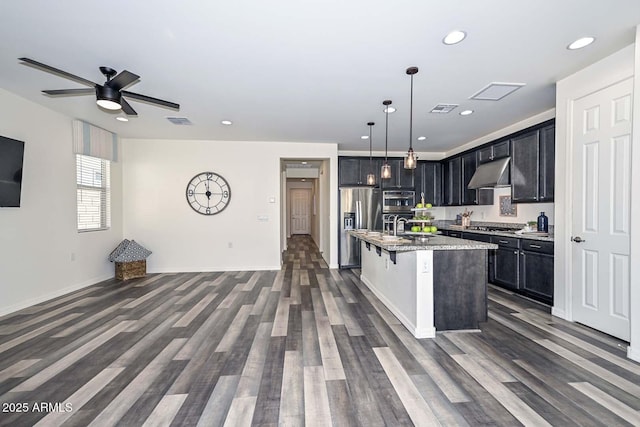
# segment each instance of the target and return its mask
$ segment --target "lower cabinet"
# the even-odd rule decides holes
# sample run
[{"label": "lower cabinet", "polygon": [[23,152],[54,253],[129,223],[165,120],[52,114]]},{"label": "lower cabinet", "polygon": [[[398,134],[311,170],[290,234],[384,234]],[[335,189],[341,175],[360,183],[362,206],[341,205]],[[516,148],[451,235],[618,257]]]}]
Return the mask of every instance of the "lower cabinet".
[{"label": "lower cabinet", "polygon": [[510,290],[546,304],[553,305],[554,279],[554,242],[493,235],[454,230],[442,230],[443,235],[477,241],[489,242],[499,245],[498,249],[488,251],[488,282]]},{"label": "lower cabinet", "polygon": [[553,275],[554,265],[554,251],[553,242],[529,240],[523,239],[520,254],[520,291],[524,294],[533,298],[551,305],[553,304],[553,297],[554,279]]},{"label": "lower cabinet", "polygon": [[492,274],[489,278],[489,281],[511,290],[518,290],[519,286],[518,280],[519,270],[519,263],[520,243],[518,238],[514,238],[498,236],[492,236],[491,242],[500,246],[494,251],[493,258],[493,263]]}]

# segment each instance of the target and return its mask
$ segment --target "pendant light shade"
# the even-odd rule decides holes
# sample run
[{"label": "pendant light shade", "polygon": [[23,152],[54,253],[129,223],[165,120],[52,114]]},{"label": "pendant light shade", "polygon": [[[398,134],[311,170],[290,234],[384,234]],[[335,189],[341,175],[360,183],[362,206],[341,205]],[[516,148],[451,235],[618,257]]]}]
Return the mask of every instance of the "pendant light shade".
[{"label": "pendant light shade", "polygon": [[383,102],[385,114],[385,161],[382,167],[381,172],[381,179],[387,179],[391,178],[391,167],[388,162],[387,156],[388,150],[388,120],[389,110],[388,106],[392,104],[392,100],[385,100]]},{"label": "pendant light shade", "polygon": [[376,178],[373,170],[372,159],[372,126],[376,124],[373,122],[368,122],[367,124],[369,127],[369,137],[370,153],[369,172],[367,176],[367,185],[373,186],[376,182]]},{"label": "pendant light shade", "polygon": [[410,144],[409,149],[406,156],[404,160],[404,169],[415,169],[417,164],[417,157],[414,152],[412,146],[412,130],[413,108],[413,77],[418,71],[418,67],[410,67],[406,69],[406,74],[410,76],[411,83],[410,90],[410,117],[409,136]]}]

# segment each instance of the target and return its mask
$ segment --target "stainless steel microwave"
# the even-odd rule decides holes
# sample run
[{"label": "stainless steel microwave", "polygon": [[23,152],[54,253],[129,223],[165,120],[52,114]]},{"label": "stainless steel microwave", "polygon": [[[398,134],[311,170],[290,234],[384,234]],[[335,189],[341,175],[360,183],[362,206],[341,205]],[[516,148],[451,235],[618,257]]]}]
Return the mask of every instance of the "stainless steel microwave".
[{"label": "stainless steel microwave", "polygon": [[415,192],[407,190],[399,191],[393,191],[383,191],[382,203],[383,213],[409,213],[415,205]]}]

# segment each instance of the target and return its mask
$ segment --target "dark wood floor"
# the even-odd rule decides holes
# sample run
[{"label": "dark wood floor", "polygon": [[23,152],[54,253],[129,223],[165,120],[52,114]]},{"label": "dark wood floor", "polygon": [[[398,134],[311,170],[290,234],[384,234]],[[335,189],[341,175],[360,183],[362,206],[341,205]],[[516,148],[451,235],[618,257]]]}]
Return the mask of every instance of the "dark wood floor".
[{"label": "dark wood floor", "polygon": [[625,344],[598,332],[551,317],[548,308],[497,289],[491,288],[489,319],[480,332],[444,332],[433,339],[415,340],[391,313],[358,281],[358,271],[329,270],[308,236],[292,238],[282,271],[162,274],[125,282],[107,281],[0,319],[0,424],[9,426],[160,425],[190,426],[295,425],[377,426],[426,425],[518,425],[591,426],[640,425],[640,365],[625,359]]}]

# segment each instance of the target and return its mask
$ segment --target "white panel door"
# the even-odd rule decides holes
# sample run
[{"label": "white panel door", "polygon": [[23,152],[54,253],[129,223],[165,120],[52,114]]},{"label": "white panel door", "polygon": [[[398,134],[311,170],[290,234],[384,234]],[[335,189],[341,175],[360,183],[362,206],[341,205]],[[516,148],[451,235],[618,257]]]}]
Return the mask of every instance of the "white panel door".
[{"label": "white panel door", "polygon": [[630,243],[631,115],[633,80],[629,79],[574,101],[572,115],[573,154],[572,239],[572,304],[573,320],[627,341],[630,335],[629,317],[630,271],[629,261]]},{"label": "white panel door", "polygon": [[310,195],[311,191],[307,189],[291,189],[291,234],[310,234]]}]

